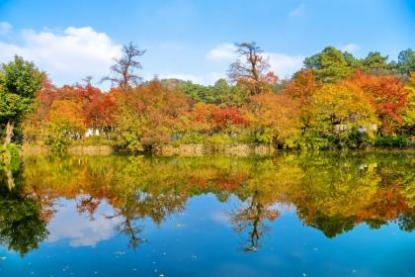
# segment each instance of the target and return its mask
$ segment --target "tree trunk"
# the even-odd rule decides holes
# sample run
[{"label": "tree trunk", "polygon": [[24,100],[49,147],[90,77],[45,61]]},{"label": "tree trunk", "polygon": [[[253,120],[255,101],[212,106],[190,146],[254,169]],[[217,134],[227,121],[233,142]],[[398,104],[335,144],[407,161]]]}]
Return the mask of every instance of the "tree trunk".
[{"label": "tree trunk", "polygon": [[13,137],[14,123],[13,121],[9,120],[6,125],[6,132],[4,141],[3,145],[6,146],[9,144],[10,144],[12,137]]},{"label": "tree trunk", "polygon": [[5,171],[7,182],[8,189],[11,190],[15,187],[15,184],[12,171],[8,169],[5,169]]}]

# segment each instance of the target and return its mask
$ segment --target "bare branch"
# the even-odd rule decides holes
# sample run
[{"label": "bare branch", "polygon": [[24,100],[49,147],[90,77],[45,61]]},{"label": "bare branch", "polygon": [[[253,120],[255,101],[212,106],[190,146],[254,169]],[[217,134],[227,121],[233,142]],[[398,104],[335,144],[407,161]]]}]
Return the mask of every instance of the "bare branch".
[{"label": "bare branch", "polygon": [[123,90],[127,90],[133,86],[137,85],[141,82],[142,78],[134,72],[137,70],[142,69],[141,63],[136,59],[141,56],[145,54],[146,50],[140,50],[131,42],[123,47],[123,57],[119,59],[115,59],[115,64],[110,67],[111,71],[114,76],[107,76],[102,78],[101,82],[107,81],[111,82],[112,86],[117,86],[123,89]]},{"label": "bare branch", "polygon": [[236,44],[237,48],[236,52],[240,55],[236,62],[231,64],[228,73],[229,78],[236,83],[243,83],[249,88],[251,95],[260,94],[263,90],[267,74],[270,67],[269,63],[267,59],[263,54],[263,52],[261,48],[257,46],[255,42],[243,42],[245,43]]}]

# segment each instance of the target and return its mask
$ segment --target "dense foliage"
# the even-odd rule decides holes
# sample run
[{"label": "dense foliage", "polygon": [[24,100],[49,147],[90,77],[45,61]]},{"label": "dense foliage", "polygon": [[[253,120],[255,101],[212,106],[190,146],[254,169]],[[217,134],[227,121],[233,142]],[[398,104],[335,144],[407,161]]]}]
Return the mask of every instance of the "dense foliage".
[{"label": "dense foliage", "polygon": [[[373,51],[363,58],[356,58],[352,54],[327,46],[323,51],[305,59],[303,68],[289,80],[280,81],[269,69],[269,64],[261,49],[254,43],[237,44],[239,58],[229,66],[229,80],[220,79],[214,85],[206,86],[176,79],[154,80],[140,83],[136,70],[141,68],[141,64],[137,59],[145,53],[131,44],[124,48],[125,55],[113,67],[112,81],[114,86],[108,91],[103,91],[89,83],[56,87],[47,80],[43,81],[43,86],[38,89],[43,76],[33,65],[18,58],[13,62],[2,67],[0,86],[0,123],[18,122],[27,111],[33,110],[23,123],[26,142],[52,145],[56,151],[64,151],[68,144],[110,144],[121,150],[132,152],[153,151],[165,145],[198,144],[226,145],[233,144],[264,144],[280,148],[313,149],[342,148],[355,148],[370,145],[383,146],[411,146],[415,129],[415,51],[410,49],[402,51],[398,60],[389,62],[388,57]],[[35,104],[31,106],[34,90],[37,90]],[[405,141],[405,143],[394,143],[390,141]]]},{"label": "dense foliage", "polygon": [[41,88],[41,84],[44,78],[44,74],[37,69],[34,64],[24,61],[21,57],[15,56],[14,60],[6,64],[3,64],[0,69],[0,124],[1,130],[0,134],[4,134],[4,141],[3,143],[5,146],[11,142],[13,135],[15,126],[19,126],[25,114],[30,111],[33,100],[37,91]]}]

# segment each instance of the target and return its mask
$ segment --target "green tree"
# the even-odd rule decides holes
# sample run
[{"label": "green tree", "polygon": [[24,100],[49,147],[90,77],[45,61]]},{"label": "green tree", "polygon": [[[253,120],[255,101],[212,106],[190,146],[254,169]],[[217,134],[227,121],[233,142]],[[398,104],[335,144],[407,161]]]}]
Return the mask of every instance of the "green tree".
[{"label": "green tree", "polygon": [[243,105],[248,97],[249,93],[246,87],[240,84],[231,85],[224,79],[220,79],[215,82],[215,85],[207,86],[192,83],[190,81],[179,83],[178,87],[180,91],[181,90],[187,95],[197,102],[201,102],[210,104],[214,104],[226,106],[239,106]]},{"label": "green tree", "polygon": [[401,75],[409,76],[411,72],[415,72],[415,51],[409,48],[409,49],[401,51],[398,57],[397,69],[399,73],[403,74]]},{"label": "green tree", "polygon": [[352,64],[356,62],[356,61],[350,53],[344,54],[339,50],[333,47],[326,47],[322,52],[306,58],[304,61],[304,65],[309,69],[313,70],[313,72],[317,80],[330,83],[343,79],[349,76],[352,72]]},{"label": "green tree", "polygon": [[370,52],[367,56],[367,57],[362,60],[362,69],[368,73],[371,74],[377,75],[381,75],[390,73],[391,66],[387,63],[388,57],[389,56],[382,56],[381,53],[377,52]]},{"label": "green tree", "polygon": [[0,73],[0,124],[3,130],[5,130],[4,145],[11,143],[15,126],[20,124],[24,115],[31,109],[35,93],[40,89],[45,76],[45,74],[38,70],[33,63],[28,62],[17,56],[15,56],[14,60],[6,64],[2,65]]}]

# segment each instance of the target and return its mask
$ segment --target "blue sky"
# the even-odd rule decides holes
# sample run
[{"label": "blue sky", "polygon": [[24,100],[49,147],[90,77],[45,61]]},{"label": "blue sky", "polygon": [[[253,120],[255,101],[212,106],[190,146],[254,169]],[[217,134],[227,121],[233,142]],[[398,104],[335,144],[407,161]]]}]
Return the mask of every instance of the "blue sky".
[{"label": "blue sky", "polygon": [[243,0],[201,1],[192,0],[137,1],[81,0],[63,1],[41,0],[34,1],[14,0],[0,0],[0,61],[7,61],[15,52],[33,61],[48,72],[53,81],[59,84],[75,82],[90,74],[99,79],[107,72],[112,58],[119,55],[121,45],[132,41],[147,51],[142,60],[144,78],[151,78],[155,75],[162,77],[178,77],[204,83],[210,83],[226,74],[227,65],[234,59],[232,43],[244,41],[256,41],[269,56],[272,67],[280,77],[287,77],[301,66],[303,57],[313,54],[330,45],[349,50],[360,57],[373,50],[380,51],[395,60],[400,50],[415,47],[415,0],[291,0],[279,1],[265,0],[247,1]]}]

